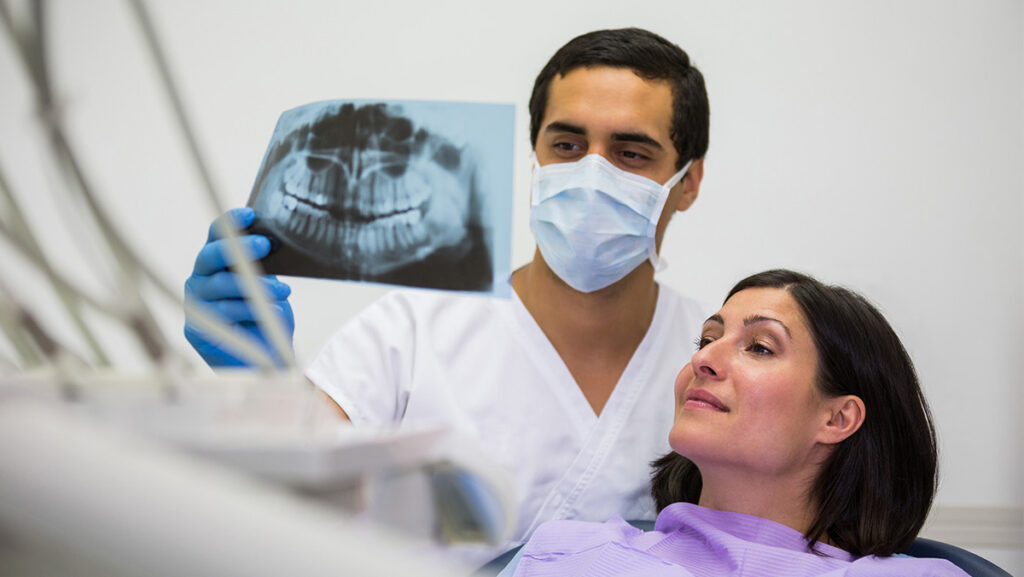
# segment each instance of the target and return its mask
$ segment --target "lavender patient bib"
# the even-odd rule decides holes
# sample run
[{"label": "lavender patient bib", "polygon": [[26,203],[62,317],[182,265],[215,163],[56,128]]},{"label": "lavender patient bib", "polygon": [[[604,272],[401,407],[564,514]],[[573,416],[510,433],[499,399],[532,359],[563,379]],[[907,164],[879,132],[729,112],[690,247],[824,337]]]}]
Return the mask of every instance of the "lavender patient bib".
[{"label": "lavender patient bib", "polygon": [[678,503],[665,508],[658,518],[654,531],[644,532],[617,518],[602,524],[573,521],[557,521],[542,525],[524,548],[515,577],[551,576],[630,576],[664,577],[745,576],[829,577],[938,576],[962,577],[967,575],[946,560],[903,557],[854,557],[845,551],[819,543],[810,551],[801,533],[778,523],[749,515],[717,511],[685,503]]}]

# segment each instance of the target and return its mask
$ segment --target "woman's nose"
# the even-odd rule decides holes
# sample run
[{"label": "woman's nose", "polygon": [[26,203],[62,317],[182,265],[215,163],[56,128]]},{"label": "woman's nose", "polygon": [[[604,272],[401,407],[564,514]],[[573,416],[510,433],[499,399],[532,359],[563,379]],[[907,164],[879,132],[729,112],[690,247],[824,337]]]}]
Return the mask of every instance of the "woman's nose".
[{"label": "woman's nose", "polygon": [[697,376],[707,378],[718,378],[723,374],[724,364],[721,358],[721,349],[723,348],[718,345],[718,341],[713,341],[705,345],[695,352],[691,360],[692,369]]}]

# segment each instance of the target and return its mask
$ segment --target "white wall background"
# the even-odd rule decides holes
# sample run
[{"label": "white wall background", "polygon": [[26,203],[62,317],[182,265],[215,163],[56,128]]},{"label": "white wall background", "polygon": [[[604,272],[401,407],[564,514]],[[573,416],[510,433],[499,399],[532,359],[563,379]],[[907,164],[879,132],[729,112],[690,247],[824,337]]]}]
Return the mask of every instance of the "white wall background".
[{"label": "white wall background", "polygon": [[[793,0],[770,2],[622,1],[402,2],[192,0],[149,4],[225,206],[244,204],[278,114],[286,108],[325,98],[415,98],[514,102],[517,107],[517,172],[513,264],[527,262],[534,249],[528,226],[528,96],[534,77],[553,51],[576,34],[600,28],[640,25],[682,45],[706,77],[712,112],[711,144],[700,199],[670,227],[663,251],[670,263],[660,280],[696,297],[718,302],[735,280],[758,270],[783,265],[861,290],[889,316],[915,359],[940,431],[944,465],[939,507],[1018,507],[1024,506],[1020,417],[1024,370],[1024,3],[1014,0],[966,2],[943,0],[832,2]],[[213,218],[125,1],[52,1],[50,48],[63,111],[81,160],[122,230],[178,291]],[[69,203],[53,196],[60,188],[33,116],[30,87],[7,37],[0,44],[0,167],[46,237],[53,260],[104,295]],[[344,283],[293,279],[297,354],[308,361],[330,332],[385,289]],[[4,279],[56,326],[62,322],[34,274],[4,246]],[[178,308],[168,303],[159,310],[171,338],[184,347]],[[128,339],[112,340],[120,366],[134,367],[138,357]]]}]

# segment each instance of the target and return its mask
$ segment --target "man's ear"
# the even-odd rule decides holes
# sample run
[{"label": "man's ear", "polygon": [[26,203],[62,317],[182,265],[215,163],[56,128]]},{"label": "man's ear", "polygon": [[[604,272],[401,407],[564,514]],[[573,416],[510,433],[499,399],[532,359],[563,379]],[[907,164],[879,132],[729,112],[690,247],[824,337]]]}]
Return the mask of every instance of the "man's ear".
[{"label": "man's ear", "polygon": [[862,399],[854,395],[847,395],[828,399],[825,403],[827,420],[820,431],[818,440],[825,444],[836,444],[846,439],[858,430],[862,425],[866,416],[866,409]]},{"label": "man's ear", "polygon": [[704,158],[698,158],[692,162],[686,174],[677,185],[683,187],[683,191],[676,205],[676,211],[682,212],[688,209],[697,198],[704,171]]}]

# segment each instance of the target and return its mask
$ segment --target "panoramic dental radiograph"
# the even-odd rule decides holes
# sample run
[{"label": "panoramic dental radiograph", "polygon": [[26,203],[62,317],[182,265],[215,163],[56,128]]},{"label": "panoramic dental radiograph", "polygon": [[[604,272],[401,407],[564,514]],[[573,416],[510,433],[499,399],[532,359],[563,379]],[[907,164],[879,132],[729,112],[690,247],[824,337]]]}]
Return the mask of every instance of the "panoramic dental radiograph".
[{"label": "panoramic dental radiograph", "polygon": [[[396,103],[327,102],[286,112],[280,121],[249,200],[258,217],[251,230],[271,238],[274,249],[261,263],[267,273],[358,280],[461,290],[488,290],[493,280],[486,228],[481,222],[476,172],[472,149],[418,123]],[[290,112],[297,122],[288,123]]]}]

